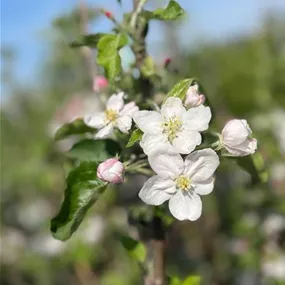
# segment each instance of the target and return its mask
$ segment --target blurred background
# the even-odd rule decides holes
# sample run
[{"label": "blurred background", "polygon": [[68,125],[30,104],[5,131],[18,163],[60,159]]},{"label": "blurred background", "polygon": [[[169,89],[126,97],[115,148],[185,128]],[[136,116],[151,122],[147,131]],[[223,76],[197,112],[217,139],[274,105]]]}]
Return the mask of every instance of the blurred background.
[{"label": "blurred background", "polygon": [[[285,285],[285,0],[242,0],[238,1],[212,0],[187,1],[179,0],[180,5],[187,11],[187,17],[177,23],[151,22],[147,41],[148,51],[158,66],[162,66],[165,58],[172,58],[167,77],[172,84],[183,77],[196,77],[200,79],[215,110],[218,131],[222,128],[227,119],[234,117],[247,119],[259,143],[259,150],[267,171],[263,182],[252,177],[233,160],[222,160],[218,173],[215,191],[211,195],[203,197],[203,217],[194,223],[178,222],[173,225],[168,234],[167,273],[184,277],[190,274],[201,274],[205,284],[218,285]],[[127,206],[140,203],[137,197],[141,185],[131,183],[115,191],[111,189],[105,192],[75,235],[67,242],[63,243],[52,238],[49,232],[49,221],[58,211],[64,188],[64,158],[62,151],[71,147],[72,139],[56,142],[52,138],[57,127],[88,110],[98,108],[98,100],[93,90],[85,58],[78,49],[70,49],[67,44],[82,34],[82,22],[78,8],[80,1],[70,0],[30,1],[2,0],[1,5],[1,251],[1,285],[34,285],[81,284],[126,285],[141,284],[140,269],[128,256],[115,237],[117,231],[134,232],[134,228],[128,225]],[[120,20],[124,12],[132,10],[132,1],[100,0],[86,2],[89,16],[88,32],[110,32],[113,24],[98,12],[99,7],[110,11]],[[121,51],[125,70],[135,59],[129,49],[125,48]],[[168,1],[152,1],[146,6],[150,9],[164,6]],[[102,74],[101,70],[96,68],[97,75]]]}]

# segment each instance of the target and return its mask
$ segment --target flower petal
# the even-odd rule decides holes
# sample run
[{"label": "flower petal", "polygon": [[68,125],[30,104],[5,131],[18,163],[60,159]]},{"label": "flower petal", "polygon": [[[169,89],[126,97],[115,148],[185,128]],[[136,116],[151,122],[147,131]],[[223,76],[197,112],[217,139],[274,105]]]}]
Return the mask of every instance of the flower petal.
[{"label": "flower petal", "polygon": [[174,97],[169,97],[162,106],[161,111],[162,116],[166,119],[172,118],[175,117],[181,117],[185,112],[186,114],[186,110],[180,98]]},{"label": "flower petal", "polygon": [[156,134],[161,133],[162,129],[162,118],[161,114],[155,111],[138,111],[140,112],[136,112],[133,119],[137,125],[143,132],[151,134]]},{"label": "flower petal", "polygon": [[222,131],[222,135],[224,143],[233,146],[243,143],[252,132],[246,120],[242,120],[235,119],[228,121]]},{"label": "flower petal", "polygon": [[150,155],[150,154],[158,151],[159,150],[161,152],[173,152],[173,148],[165,137],[161,134],[154,135],[144,134],[140,143],[141,148],[142,147],[145,154]]},{"label": "flower petal", "polygon": [[95,138],[106,138],[110,136],[112,134],[113,130],[113,126],[112,124],[108,124],[108,125],[99,130],[95,136]]},{"label": "flower petal", "polygon": [[182,191],[180,190],[176,192],[176,194],[170,199],[169,204],[169,209],[173,216],[179,220],[187,220],[194,221],[198,219],[201,215],[202,211],[202,203],[200,197],[195,192],[191,191]]},{"label": "flower petal", "polygon": [[123,115],[130,115],[128,116],[133,117],[134,114],[139,111],[139,109],[137,105],[136,106],[135,102],[131,102],[127,104],[126,104],[122,110],[120,114]]},{"label": "flower petal", "polygon": [[117,126],[120,130],[121,131],[124,133],[128,133],[129,129],[130,130],[132,123],[132,118],[128,115],[124,115],[122,116],[121,116],[116,120]]},{"label": "flower petal", "polygon": [[210,178],[213,174],[219,164],[219,158],[217,154],[212,149],[208,148],[208,149],[199,150],[192,153],[187,156],[185,160],[185,166],[184,173],[191,178],[195,185],[195,182],[202,182]]},{"label": "flower petal", "polygon": [[199,132],[198,132],[185,129],[183,131],[178,134],[177,138],[174,139],[172,143],[173,147],[177,153],[186,154],[188,154],[194,150],[196,146],[201,144],[201,136]]},{"label": "flower petal", "polygon": [[255,153],[255,152],[257,148],[257,140],[255,139],[246,139],[244,142],[238,145],[234,146],[229,146],[226,144],[225,143],[225,147],[230,154],[237,156],[244,156],[249,155]]},{"label": "flower petal", "polygon": [[210,178],[202,182],[200,182],[195,185],[194,186],[194,190],[197,194],[202,195],[207,195],[212,192],[214,187],[214,183],[215,179],[212,177],[210,177]]},{"label": "flower petal", "polygon": [[124,102],[123,98],[124,94],[125,93],[121,92],[117,94],[114,94],[108,99],[106,107],[108,108],[106,109],[111,109],[119,112],[124,106]]},{"label": "flower petal", "polygon": [[160,205],[171,198],[176,191],[175,184],[175,182],[170,179],[165,179],[161,178],[158,176],[154,176],[149,179],[146,182],[142,188],[139,193],[139,198],[140,196],[141,200],[147,204],[154,205]]},{"label": "flower petal", "polygon": [[163,153],[159,150],[159,152],[152,153],[149,157],[148,159],[151,167],[158,175],[164,178],[171,178],[173,179],[177,177],[183,172],[184,164],[182,157],[179,154]]},{"label": "flower petal", "polygon": [[101,127],[105,126],[105,114],[102,112],[94,115],[86,116],[84,118],[84,123],[89,126],[91,127],[98,128],[103,128]]},{"label": "flower petal", "polygon": [[184,121],[183,127],[184,127],[190,130],[195,130],[200,132],[208,129],[210,120],[211,120],[211,111],[209,107],[205,107],[204,105],[201,105],[195,108],[190,108],[183,116],[183,123]]}]

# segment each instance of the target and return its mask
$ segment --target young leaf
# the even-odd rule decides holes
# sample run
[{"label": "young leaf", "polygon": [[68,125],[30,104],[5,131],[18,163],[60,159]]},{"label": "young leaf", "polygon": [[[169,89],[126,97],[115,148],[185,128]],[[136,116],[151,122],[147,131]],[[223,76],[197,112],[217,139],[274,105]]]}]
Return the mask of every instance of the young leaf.
[{"label": "young leaf", "polygon": [[147,56],[143,63],[143,65],[141,67],[141,71],[146,78],[147,76],[147,78],[152,76],[155,72],[155,66],[153,61],[151,57],[149,56]]},{"label": "young leaf", "polygon": [[195,80],[194,78],[189,78],[191,79],[185,79],[178,82],[167,95],[167,97],[165,98],[172,97],[178,97],[182,100],[184,100],[186,96],[187,91],[190,86]]},{"label": "young leaf", "polygon": [[166,284],[173,285],[181,285],[181,281],[180,278],[179,278],[176,276],[170,276],[172,277],[168,277],[168,283]]},{"label": "young leaf", "polygon": [[92,34],[84,35],[79,38],[79,40],[71,42],[70,45],[70,47],[77,48],[77,47],[88,46],[92,48],[96,48],[99,41],[101,37],[102,37],[107,34],[102,33],[98,33],[96,34]]},{"label": "young leaf", "polygon": [[99,40],[99,41],[97,45],[98,51],[97,58],[97,62],[98,64],[103,66],[105,70],[106,76],[110,79],[112,79],[120,73],[121,69],[121,59],[119,54],[119,50],[128,43],[128,39],[126,35],[122,34],[115,35],[109,34],[104,36]]},{"label": "young leaf", "polygon": [[67,186],[61,208],[57,216],[51,220],[51,225],[50,227],[53,237],[59,240],[64,241],[70,238],[72,234],[76,231],[89,209],[99,197],[101,193],[105,190],[107,184],[97,178],[97,168],[98,164],[94,162],[82,162],[79,166],[70,172],[66,180]]},{"label": "young leaf", "polygon": [[140,129],[135,129],[132,133],[126,146],[126,147],[130,147],[134,145],[134,144],[142,139],[143,133]]},{"label": "young leaf", "polygon": [[137,261],[141,263],[142,263],[145,261],[146,255],[146,249],[144,245],[140,242],[128,236],[123,235],[122,237],[121,235],[120,241],[123,246],[131,257]]},{"label": "young leaf", "polygon": [[77,119],[69,123],[65,124],[59,128],[56,132],[55,136],[55,140],[60,140],[72,135],[84,134],[85,133],[90,132],[94,132],[97,130],[86,125],[85,124],[82,119]]},{"label": "young leaf", "polygon": [[175,20],[184,15],[186,13],[176,1],[171,0],[168,4],[168,6],[164,9],[161,8],[154,11],[153,12],[149,11],[146,11],[142,14],[148,19],[166,20],[165,21],[171,20]]},{"label": "young leaf", "polygon": [[200,285],[201,283],[201,277],[199,276],[190,276],[188,277],[183,281],[181,285]]},{"label": "young leaf", "polygon": [[114,157],[119,154],[120,154],[121,150],[121,149],[118,143],[110,139],[100,140],[98,140],[86,139],[75,144],[66,154],[68,157],[78,159],[82,161],[93,160],[91,161],[101,162],[109,158]]}]

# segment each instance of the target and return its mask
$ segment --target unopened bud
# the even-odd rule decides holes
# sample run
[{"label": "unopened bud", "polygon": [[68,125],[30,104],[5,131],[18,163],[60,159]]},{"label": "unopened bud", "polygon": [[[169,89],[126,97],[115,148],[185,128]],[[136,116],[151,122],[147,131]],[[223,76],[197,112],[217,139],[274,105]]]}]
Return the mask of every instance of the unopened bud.
[{"label": "unopened bud", "polygon": [[105,11],[104,13],[107,18],[112,19],[113,18],[113,14],[109,11]]},{"label": "unopened bud", "polygon": [[171,62],[171,58],[166,58],[164,61],[164,68],[167,68]]},{"label": "unopened bud", "polygon": [[104,89],[108,87],[108,80],[103,76],[96,76],[93,82],[93,90],[96,92],[100,92],[104,90]]},{"label": "unopened bud", "polygon": [[116,158],[110,158],[103,162],[98,166],[97,173],[98,178],[106,182],[109,182],[115,184],[122,183],[124,179],[124,171],[125,169],[123,163],[121,162]]},{"label": "unopened bud", "polygon": [[195,85],[190,86],[188,90],[187,91],[185,102],[185,105],[190,108],[193,107],[197,107],[205,102],[205,97],[203,94],[199,94],[198,88],[199,90],[198,84],[193,84]]}]

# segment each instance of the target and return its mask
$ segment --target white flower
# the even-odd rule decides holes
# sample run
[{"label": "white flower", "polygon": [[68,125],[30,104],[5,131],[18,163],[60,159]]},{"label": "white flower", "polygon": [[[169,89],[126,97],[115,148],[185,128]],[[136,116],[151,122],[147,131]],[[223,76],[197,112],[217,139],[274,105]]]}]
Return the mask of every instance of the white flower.
[{"label": "white flower", "polygon": [[256,151],[257,147],[257,140],[253,138],[249,138],[252,132],[246,120],[233,119],[228,122],[222,130],[221,141],[222,144],[230,154],[237,156],[244,156],[252,154]]},{"label": "white flower", "polygon": [[120,128],[118,129],[124,133],[127,133],[131,127],[132,121],[132,117],[138,110],[138,108],[134,102],[131,102],[125,105],[123,99],[124,93],[120,91],[120,93],[112,95],[107,102],[106,110],[103,112],[89,116],[84,117],[84,122],[91,127],[98,128],[99,130],[95,137],[96,138],[104,138],[109,137],[112,133],[115,127]]},{"label": "white flower", "polygon": [[134,120],[137,125],[144,133],[140,144],[146,154],[149,154],[157,149],[169,152],[187,154],[194,150],[197,145],[201,144],[201,135],[199,132],[206,130],[208,127],[209,122],[211,118],[211,113],[210,108],[202,105],[196,108],[192,108],[187,111],[183,105],[181,99],[174,97],[169,97],[162,106],[160,112],[152,111],[139,111],[134,116]]},{"label": "white flower", "polygon": [[203,94],[199,94],[198,89],[199,89],[198,84],[193,84],[195,85],[190,86],[188,90],[187,91],[185,102],[186,107],[190,108],[193,107],[197,107],[204,103],[205,99],[205,97]]},{"label": "white flower", "polygon": [[201,215],[202,209],[202,203],[199,195],[206,195],[212,192],[214,184],[213,174],[219,164],[219,159],[217,154],[211,149],[205,149],[196,151],[188,155],[185,160],[178,154],[162,153],[157,153],[149,156],[149,162],[151,167],[157,174],[146,181],[139,193],[139,197],[146,203],[152,205],[159,205],[170,199],[169,208],[173,216],[179,220],[189,220],[193,221],[198,219]]}]

